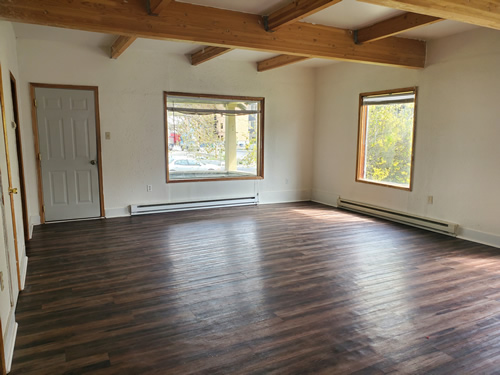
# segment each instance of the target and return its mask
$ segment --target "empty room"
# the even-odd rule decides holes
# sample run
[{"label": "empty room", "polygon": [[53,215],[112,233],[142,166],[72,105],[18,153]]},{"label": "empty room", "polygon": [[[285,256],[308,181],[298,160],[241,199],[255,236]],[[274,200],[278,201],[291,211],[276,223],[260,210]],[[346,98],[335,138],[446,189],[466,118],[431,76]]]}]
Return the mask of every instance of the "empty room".
[{"label": "empty room", "polygon": [[359,0],[50,0],[0,0],[0,204],[0,375],[119,374],[496,374],[500,368],[500,7],[497,1]]}]

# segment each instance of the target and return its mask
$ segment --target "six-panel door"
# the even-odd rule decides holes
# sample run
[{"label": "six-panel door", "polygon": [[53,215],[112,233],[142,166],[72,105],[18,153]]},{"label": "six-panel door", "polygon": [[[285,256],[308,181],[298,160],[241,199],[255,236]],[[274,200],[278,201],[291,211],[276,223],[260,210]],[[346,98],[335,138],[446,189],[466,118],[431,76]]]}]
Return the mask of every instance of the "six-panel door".
[{"label": "six-panel door", "polygon": [[45,221],[53,221],[97,217],[101,216],[100,207],[98,161],[96,130],[96,113],[94,91],[90,90],[51,88],[35,87],[35,93],[37,108],[37,118],[39,143],[41,158],[41,167]]}]

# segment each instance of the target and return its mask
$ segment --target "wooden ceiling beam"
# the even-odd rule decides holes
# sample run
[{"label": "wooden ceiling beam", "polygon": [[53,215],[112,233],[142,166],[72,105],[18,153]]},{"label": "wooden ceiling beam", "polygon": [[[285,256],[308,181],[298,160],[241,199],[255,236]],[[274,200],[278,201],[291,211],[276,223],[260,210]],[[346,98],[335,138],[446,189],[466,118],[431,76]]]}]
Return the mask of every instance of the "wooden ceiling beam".
[{"label": "wooden ceiling beam", "polygon": [[257,63],[257,68],[258,72],[261,72],[281,67],[299,62],[304,61],[309,59],[309,57],[289,55],[280,55],[275,57],[264,60]]},{"label": "wooden ceiling beam", "polygon": [[147,9],[149,14],[152,15],[160,15],[173,0],[146,0],[147,2]]},{"label": "wooden ceiling beam", "polygon": [[[281,27],[300,20],[325,8],[335,4],[343,0],[294,0],[292,3],[274,12],[270,16],[266,16],[264,21],[267,31],[275,31]],[[289,55],[280,55],[280,56],[268,59],[257,63],[258,72],[273,69],[309,59],[308,57]],[[232,48],[212,47],[205,47],[205,48],[191,55],[191,59],[192,65],[198,65],[233,50]]]},{"label": "wooden ceiling beam", "polygon": [[267,16],[265,16],[265,27],[267,31],[276,31],[282,27],[300,20],[321,10],[340,2],[342,0],[295,0],[288,5],[281,8]]},{"label": "wooden ceiling beam", "polygon": [[442,18],[414,13],[408,12],[380,22],[368,27],[354,31],[354,39],[355,43],[362,43],[371,42],[391,36],[423,26],[435,23],[443,20]]},{"label": "wooden ceiling beam", "polygon": [[118,36],[118,37],[115,41],[111,47],[111,51],[110,56],[112,59],[116,59],[133,43],[136,39],[136,37],[126,36]]},{"label": "wooden ceiling beam", "polygon": [[234,49],[229,48],[208,46],[203,48],[203,49],[192,54],[191,55],[191,65],[196,66],[210,60],[229,52]]},{"label": "wooden ceiling beam", "polygon": [[469,0],[465,1],[449,0],[442,0],[438,1],[432,0],[357,0],[362,2],[389,7],[415,13],[423,14],[440,18],[458,21],[476,25],[500,30],[500,2],[488,0]]},{"label": "wooden ceiling beam", "polygon": [[138,37],[179,41],[229,48],[238,48],[309,57],[370,63],[395,66],[418,68],[424,67],[426,50],[425,42],[415,40],[392,37],[361,45],[354,45],[350,30],[298,22],[270,34],[263,29],[262,16],[172,1],[169,6],[169,11],[156,17],[149,16],[144,8],[143,0],[114,1],[104,0],[54,0],[43,2],[36,0],[0,0],[0,19],[16,22],[38,24],[97,32]]}]

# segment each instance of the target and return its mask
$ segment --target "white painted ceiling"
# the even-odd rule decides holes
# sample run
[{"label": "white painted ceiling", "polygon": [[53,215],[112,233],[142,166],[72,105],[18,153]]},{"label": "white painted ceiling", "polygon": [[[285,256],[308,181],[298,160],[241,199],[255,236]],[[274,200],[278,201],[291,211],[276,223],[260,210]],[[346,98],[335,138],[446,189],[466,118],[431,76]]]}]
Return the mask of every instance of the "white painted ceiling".
[{"label": "white painted ceiling", "polygon": [[[343,1],[304,19],[303,22],[318,24],[354,30],[368,26],[378,22],[395,16],[404,12],[395,9],[359,2],[355,0],[343,0]],[[105,34],[27,24],[14,23],[14,30],[17,38],[25,39],[62,41],[100,48],[109,48],[117,36]],[[256,14],[266,15],[290,2],[289,0],[177,0],[181,2],[189,3]],[[425,40],[432,40],[463,32],[478,27],[468,24],[446,20],[400,34],[401,37]],[[160,49],[173,54],[189,54],[199,50],[202,46],[196,44],[146,39],[138,39],[128,49]],[[229,60],[254,63],[277,55],[270,53],[246,50],[235,50],[218,57],[217,59]],[[311,59],[293,65],[295,66],[310,67],[318,67],[334,63],[333,60]]]}]

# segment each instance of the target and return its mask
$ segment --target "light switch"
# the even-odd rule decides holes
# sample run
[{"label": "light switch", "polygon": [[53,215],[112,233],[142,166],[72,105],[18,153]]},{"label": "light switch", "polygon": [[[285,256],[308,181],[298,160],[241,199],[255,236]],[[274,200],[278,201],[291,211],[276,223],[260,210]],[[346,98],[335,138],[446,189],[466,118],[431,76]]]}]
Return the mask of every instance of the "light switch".
[{"label": "light switch", "polygon": [[110,132],[105,132],[105,138],[106,140],[110,140],[111,136]]}]

